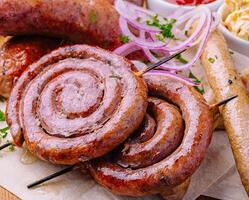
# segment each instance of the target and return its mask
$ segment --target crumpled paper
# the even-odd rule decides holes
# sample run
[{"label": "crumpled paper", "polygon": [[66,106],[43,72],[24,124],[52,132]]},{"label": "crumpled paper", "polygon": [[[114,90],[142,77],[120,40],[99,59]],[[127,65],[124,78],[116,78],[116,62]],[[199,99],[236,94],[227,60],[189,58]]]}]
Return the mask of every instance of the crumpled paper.
[{"label": "crumpled paper", "polygon": [[[159,200],[160,196],[154,196],[142,198],[119,197],[111,193],[94,182],[90,176],[84,175],[78,170],[76,170],[46,183],[39,187],[29,190],[26,186],[34,181],[53,173],[63,168],[62,166],[57,166],[35,159],[27,160],[24,156],[26,150],[18,148],[13,152],[11,152],[7,149],[0,152],[0,168],[1,172],[0,185],[13,193],[22,199],[27,200],[79,200],[77,199],[86,200],[92,199],[103,200]],[[188,191],[184,198],[186,200],[192,200],[203,194],[217,198],[227,200],[244,200],[248,199],[236,170],[231,150],[228,139],[224,131],[219,131],[214,133],[211,144],[205,159],[200,167],[192,177],[190,186]],[[246,63],[249,63],[249,58],[243,56],[239,54],[233,54],[236,66],[240,66],[240,70],[244,68]],[[200,67],[195,66],[193,71],[197,74],[202,74]],[[5,104],[1,102],[0,107],[4,111]],[[0,127],[4,127],[7,125],[0,122]],[[25,164],[22,161],[26,159]],[[11,139],[9,135],[7,139]]]}]

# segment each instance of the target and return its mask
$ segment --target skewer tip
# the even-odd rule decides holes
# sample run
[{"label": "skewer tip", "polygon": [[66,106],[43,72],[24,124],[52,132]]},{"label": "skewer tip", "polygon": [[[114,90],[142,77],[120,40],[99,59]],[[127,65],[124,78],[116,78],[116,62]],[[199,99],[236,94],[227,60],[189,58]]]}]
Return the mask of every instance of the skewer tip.
[{"label": "skewer tip", "polygon": [[13,143],[9,142],[5,144],[4,143],[1,147],[0,145],[0,150],[2,150],[12,145],[12,144]]},{"label": "skewer tip", "polygon": [[238,95],[235,95],[226,99],[211,106],[213,108],[214,108],[221,107],[219,106],[225,105],[229,102],[238,97]]}]

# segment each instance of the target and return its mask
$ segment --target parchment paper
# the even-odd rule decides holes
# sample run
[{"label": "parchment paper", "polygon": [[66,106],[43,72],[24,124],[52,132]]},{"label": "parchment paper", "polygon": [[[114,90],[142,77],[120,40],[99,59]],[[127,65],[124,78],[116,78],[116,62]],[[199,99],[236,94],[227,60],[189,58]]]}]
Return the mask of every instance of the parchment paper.
[{"label": "parchment paper", "polygon": [[[24,164],[20,161],[23,157],[25,150],[21,149],[16,149],[13,153],[6,149],[0,153],[0,185],[13,193],[22,199],[27,200],[87,200],[91,199],[102,200],[129,200],[133,199],[140,200],[156,200],[161,198],[157,196],[153,196],[144,198],[137,198],[119,197],[112,194],[94,182],[89,176],[81,174],[81,171],[75,171],[47,183],[35,189],[29,190],[26,187],[29,183],[55,172],[63,168],[62,166],[57,166],[38,160],[32,160],[31,164]],[[229,143],[225,131],[221,131],[219,132],[215,132],[206,158],[200,167],[192,177],[191,184],[189,189],[185,197],[185,200],[192,200],[203,194],[225,200],[244,200],[248,199],[241,183],[235,167],[233,158]],[[240,55],[236,53],[233,56],[235,60],[236,66],[240,66],[239,70],[245,68],[247,63],[249,63],[249,58]],[[195,69],[196,73],[202,73],[200,67],[196,66]],[[0,108],[4,111],[5,104],[0,102]],[[0,122],[0,127],[4,127],[7,125]]]}]

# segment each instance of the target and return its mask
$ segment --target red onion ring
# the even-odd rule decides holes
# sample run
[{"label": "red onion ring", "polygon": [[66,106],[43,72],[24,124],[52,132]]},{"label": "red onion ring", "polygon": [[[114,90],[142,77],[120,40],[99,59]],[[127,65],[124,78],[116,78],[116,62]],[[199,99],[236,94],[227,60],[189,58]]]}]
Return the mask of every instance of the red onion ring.
[{"label": "red onion ring", "polygon": [[[170,76],[174,75],[176,79],[183,79],[174,72],[181,70],[187,70],[197,62],[201,55],[211,31],[217,27],[219,22],[217,15],[211,13],[211,11],[205,6],[199,6],[186,12],[182,9],[178,9],[173,13],[168,16],[168,19],[176,19],[176,22],[173,24],[172,33],[174,33],[175,37],[180,39],[180,41],[174,41],[174,45],[172,45],[172,38],[167,38],[163,41],[156,37],[156,34],[161,33],[161,28],[150,26],[145,23],[154,16],[157,16],[157,18],[161,24],[167,23],[164,18],[151,11],[122,0],[116,0],[115,6],[120,15],[120,28],[123,34],[129,37],[130,42],[116,49],[114,52],[120,55],[127,56],[135,51],[142,50],[147,58],[151,63],[159,62],[161,57],[164,57],[190,47],[199,45],[196,53],[190,61],[186,64],[178,65],[173,61],[164,64],[159,68],[161,69],[160,74],[164,70],[166,74]],[[186,33],[191,27],[195,21],[199,20],[195,29],[189,37]],[[130,27],[136,29],[136,34],[133,34],[134,30],[130,30]],[[155,52],[160,52],[160,56],[155,56]],[[190,85],[194,83],[190,80],[186,82]]]}]

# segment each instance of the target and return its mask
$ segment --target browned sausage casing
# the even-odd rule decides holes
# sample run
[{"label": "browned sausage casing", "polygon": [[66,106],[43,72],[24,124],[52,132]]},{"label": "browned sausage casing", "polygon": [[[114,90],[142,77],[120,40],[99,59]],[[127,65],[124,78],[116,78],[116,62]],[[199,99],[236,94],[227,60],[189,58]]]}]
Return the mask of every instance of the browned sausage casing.
[{"label": "browned sausage casing", "polygon": [[[202,56],[202,62],[205,68],[208,80],[214,92],[215,97],[216,101],[220,101],[224,99],[228,98],[234,95],[238,95],[238,98],[237,98],[220,109],[223,118],[226,131],[227,131],[232,148],[238,170],[242,180],[242,182],[248,194],[249,194],[249,132],[248,134],[249,126],[249,100],[248,93],[240,78],[236,72],[225,40],[221,33],[215,30],[210,37]],[[209,62],[211,57],[215,62]]]},{"label": "browned sausage casing", "polygon": [[50,52],[54,49],[59,45],[60,41],[53,39],[46,38],[42,37],[33,37],[31,36],[27,37],[16,37],[12,38],[5,43],[0,50],[0,95],[8,98],[10,94],[12,88],[15,81],[23,72],[28,66],[36,61],[44,55]]},{"label": "browned sausage casing", "polygon": [[132,68],[135,66],[129,61],[108,51],[84,45],[77,45],[61,48],[43,57],[37,62],[30,66],[22,75],[18,80],[13,89],[10,96],[7,108],[7,121],[15,143],[19,146],[23,143],[23,136],[29,150],[35,155],[42,159],[58,164],[73,164],[104,155],[121,143],[139,126],[142,121],[146,111],[147,105],[147,89],[146,85],[142,79],[134,75]]},{"label": "browned sausage casing", "polygon": [[65,38],[78,43],[94,44],[105,48],[112,49],[120,45],[120,37],[121,33],[119,27],[119,16],[114,7],[107,0],[54,0],[0,0],[0,34],[3,35],[41,35]]},{"label": "browned sausage casing", "polygon": [[[181,197],[185,190],[188,184],[188,180],[198,167],[203,159],[207,150],[211,139],[213,124],[213,116],[212,112],[201,95],[194,89],[182,83],[162,75],[154,74],[148,74],[144,77],[148,86],[150,96],[149,100],[148,113],[142,126],[135,135],[130,138],[118,152],[115,152],[108,157],[96,160],[89,163],[89,169],[96,181],[116,194],[132,196],[141,196],[161,193],[165,196],[173,195],[174,191],[181,190]],[[173,105],[166,102],[167,101],[174,104]]]}]

